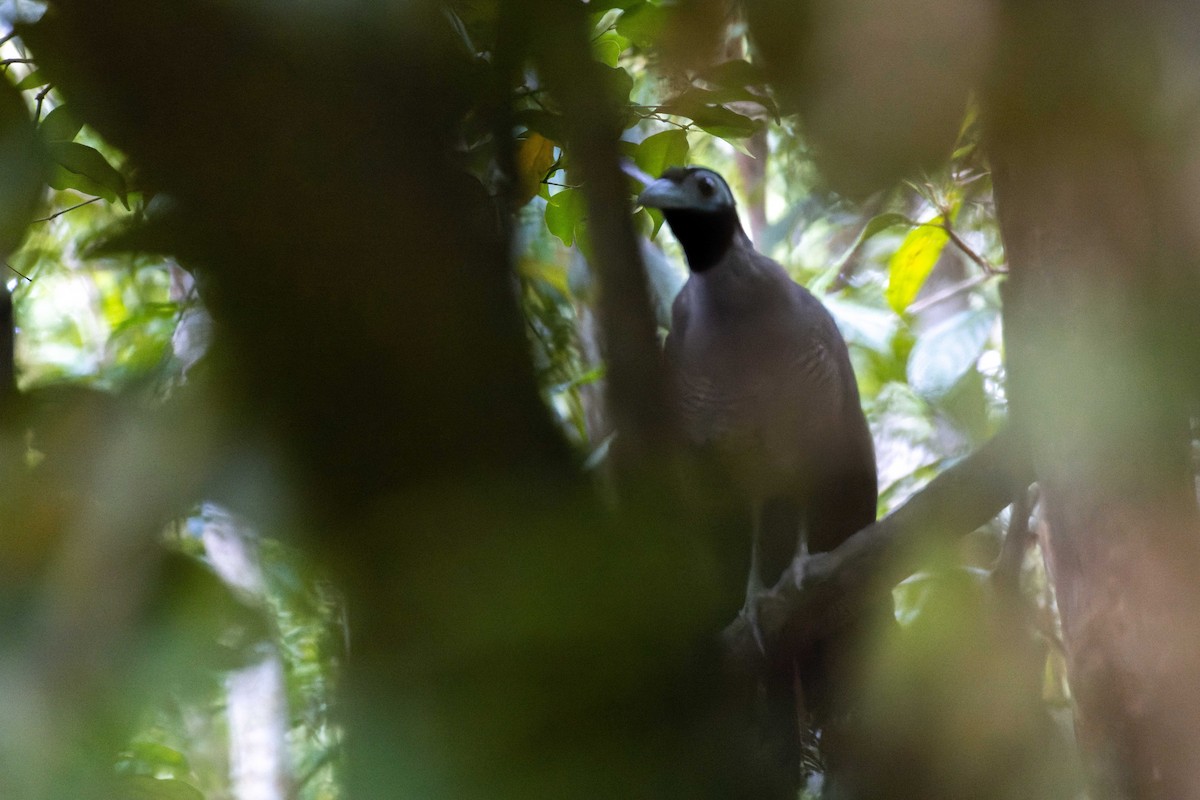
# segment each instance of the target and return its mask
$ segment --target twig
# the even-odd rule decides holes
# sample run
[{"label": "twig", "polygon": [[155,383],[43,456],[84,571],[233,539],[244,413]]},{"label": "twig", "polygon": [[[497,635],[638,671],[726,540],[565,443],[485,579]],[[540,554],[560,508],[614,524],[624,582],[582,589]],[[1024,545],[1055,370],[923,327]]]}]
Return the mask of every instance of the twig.
[{"label": "twig", "polygon": [[35,124],[40,123],[43,106],[44,101],[54,86],[51,84],[47,84],[35,97],[36,105],[35,116],[34,120]]},{"label": "twig", "polygon": [[[939,225],[947,234],[950,239],[963,253],[986,273],[990,274],[1004,273],[1006,270],[996,266],[987,259],[977,253],[962,240],[948,223],[943,222]],[[942,219],[948,219],[944,215]]]},{"label": "twig", "polygon": [[0,60],[0,67],[7,69],[8,67],[15,64],[31,64],[35,63],[33,59],[25,58],[13,58],[9,59]]},{"label": "twig", "polygon": [[32,279],[14,268],[8,262],[4,262],[4,265],[11,271],[16,274],[27,282],[32,283]]},{"label": "twig", "polygon": [[99,201],[104,198],[98,197],[94,197],[90,199],[52,214],[46,217],[36,219],[31,221],[35,223],[46,222],[51,221],[63,215],[75,210]]},{"label": "twig", "polygon": [[986,274],[977,275],[924,298],[911,304],[907,310],[911,314],[917,314],[931,307],[971,289],[987,281],[993,275],[985,273]]}]

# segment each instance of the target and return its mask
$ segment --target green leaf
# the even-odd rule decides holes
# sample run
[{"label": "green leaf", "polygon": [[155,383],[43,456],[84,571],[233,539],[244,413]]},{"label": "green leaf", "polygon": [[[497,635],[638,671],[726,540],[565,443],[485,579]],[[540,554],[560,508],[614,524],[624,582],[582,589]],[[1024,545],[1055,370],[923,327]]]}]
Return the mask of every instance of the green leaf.
[{"label": "green leaf", "polygon": [[515,113],[514,117],[516,122],[550,140],[560,144],[565,142],[565,126],[562,116],[540,109],[524,109]]},{"label": "green leaf", "polygon": [[130,755],[145,764],[182,769],[186,770],[188,766],[187,758],[183,753],[160,743],[148,741],[136,741],[130,745]]},{"label": "green leaf", "polygon": [[710,134],[728,141],[749,137],[758,131],[761,126],[759,122],[720,106],[711,106],[689,116],[700,127]]},{"label": "green leaf", "polygon": [[75,142],[50,142],[48,148],[51,156],[56,163],[69,172],[84,176],[118,197],[128,207],[126,199],[126,186],[123,176],[113,167],[108,162],[100,152],[89,146]]},{"label": "green leaf", "polygon": [[609,67],[616,67],[621,55],[625,48],[624,44],[627,40],[614,32],[607,32],[593,41],[592,46],[594,58]]},{"label": "green leaf", "polygon": [[685,165],[689,150],[689,144],[686,133],[680,129],[672,129],[649,136],[637,146],[634,156],[634,161],[639,168],[651,176],[658,177],[669,167]]},{"label": "green leaf", "polygon": [[605,67],[606,77],[612,103],[623,106],[629,103],[629,96],[633,88],[634,82],[633,77],[625,69],[618,67]]},{"label": "green leaf", "polygon": [[53,188],[60,191],[73,190],[90,196],[103,198],[109,202],[116,202],[118,198],[115,193],[87,176],[69,171],[57,164],[52,164],[46,182]]},{"label": "green leaf", "polygon": [[23,91],[41,87],[49,83],[49,79],[43,76],[39,70],[35,69],[29,73],[17,83],[16,87],[19,91]]},{"label": "green leaf", "polygon": [[68,142],[75,139],[82,127],[82,122],[78,120],[70,110],[68,106],[64,104],[57,107],[50,111],[42,121],[39,128],[45,141],[50,142]]},{"label": "green leaf", "polygon": [[47,168],[45,153],[26,105],[19,91],[5,79],[0,78],[0,260],[7,259],[20,245],[34,216],[42,196]]},{"label": "green leaf", "polygon": [[614,9],[627,9],[645,4],[645,0],[591,0],[590,7],[595,11]]},{"label": "green leaf", "polygon": [[911,225],[912,221],[903,214],[889,212],[878,215],[870,219],[855,240],[833,264],[835,271],[840,269],[858,249],[861,245],[879,233],[891,227],[899,225]]},{"label": "green leaf", "polygon": [[947,395],[955,385],[976,363],[995,328],[998,312],[992,308],[965,311],[947,319],[919,337],[910,355],[907,372],[909,384],[916,393],[928,398],[937,398]]},{"label": "green leaf", "polygon": [[583,193],[579,189],[567,188],[552,196],[547,203],[544,215],[545,223],[548,230],[568,247],[575,243],[577,236],[577,229],[585,219],[586,211]]},{"label": "green leaf", "polygon": [[616,31],[631,41],[640,48],[648,48],[653,46],[668,21],[670,14],[668,9],[647,3],[628,8],[618,21]]},{"label": "green leaf", "polygon": [[667,113],[688,118],[708,133],[726,140],[745,138],[755,133],[761,127],[759,122],[722,106],[708,103],[713,99],[719,97],[717,93],[702,89],[692,88],[663,105],[661,109]]},{"label": "green leaf", "polygon": [[966,608],[978,603],[989,581],[990,573],[986,570],[970,567],[958,567],[950,570],[935,572],[918,572],[903,581],[892,590],[896,617],[901,626],[909,627],[923,619],[935,623],[947,613]]},{"label": "green leaf", "polygon": [[147,776],[130,776],[121,780],[122,796],[128,800],[205,800],[204,795],[197,789],[184,781],[171,779],[160,780]]},{"label": "green leaf", "polygon": [[760,68],[745,60],[738,59],[722,62],[703,72],[698,78],[706,82],[725,87],[745,87],[765,85],[766,81]]},{"label": "green leaf", "polygon": [[949,239],[947,232],[941,227],[945,218],[938,216],[927,224],[913,227],[889,262],[889,281],[885,296],[890,306],[898,313],[903,313],[913,301],[928,277]]}]

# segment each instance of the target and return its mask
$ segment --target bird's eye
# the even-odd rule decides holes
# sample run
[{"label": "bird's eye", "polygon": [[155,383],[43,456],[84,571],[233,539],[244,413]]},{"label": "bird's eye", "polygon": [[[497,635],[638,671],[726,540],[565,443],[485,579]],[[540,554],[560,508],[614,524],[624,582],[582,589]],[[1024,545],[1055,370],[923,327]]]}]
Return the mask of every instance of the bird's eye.
[{"label": "bird's eye", "polygon": [[714,181],[710,178],[706,176],[703,176],[698,179],[698,188],[701,194],[705,197],[712,197],[716,189]]}]

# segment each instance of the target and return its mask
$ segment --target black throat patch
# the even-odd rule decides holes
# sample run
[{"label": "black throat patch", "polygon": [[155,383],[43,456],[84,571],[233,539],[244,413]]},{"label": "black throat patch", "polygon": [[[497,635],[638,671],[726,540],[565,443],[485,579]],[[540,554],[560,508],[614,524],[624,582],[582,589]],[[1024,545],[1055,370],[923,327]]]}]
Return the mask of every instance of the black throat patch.
[{"label": "black throat patch", "polygon": [[690,269],[695,272],[704,272],[720,261],[732,245],[735,236],[740,230],[740,224],[735,210],[731,208],[718,211],[699,211],[684,209],[663,210],[664,218],[683,248]]}]

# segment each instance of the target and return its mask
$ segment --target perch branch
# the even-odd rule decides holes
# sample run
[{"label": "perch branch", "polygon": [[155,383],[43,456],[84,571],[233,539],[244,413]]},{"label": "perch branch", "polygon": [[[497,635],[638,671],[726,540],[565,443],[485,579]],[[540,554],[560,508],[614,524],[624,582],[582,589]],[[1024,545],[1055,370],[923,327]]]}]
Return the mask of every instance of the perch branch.
[{"label": "perch branch", "polygon": [[[947,470],[890,515],[855,534],[834,550],[795,560],[774,587],[759,596],[759,623],[770,652],[786,639],[789,649],[802,648],[843,628],[863,608],[920,567],[919,558],[929,544],[956,538],[981,526],[1011,502],[1015,485],[1028,485],[1034,475],[1020,437],[1010,428]],[[756,664],[762,658],[749,624],[744,618],[737,618],[722,634],[731,658],[739,664]]]}]

